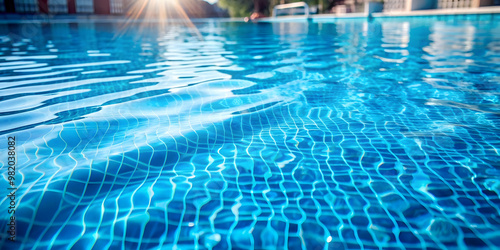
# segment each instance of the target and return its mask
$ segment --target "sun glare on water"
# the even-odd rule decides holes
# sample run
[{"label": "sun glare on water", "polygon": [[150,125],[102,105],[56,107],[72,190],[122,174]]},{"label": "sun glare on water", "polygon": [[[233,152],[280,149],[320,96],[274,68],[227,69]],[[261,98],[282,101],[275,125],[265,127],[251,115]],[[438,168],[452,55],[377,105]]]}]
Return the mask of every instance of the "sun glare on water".
[{"label": "sun glare on water", "polygon": [[140,22],[142,28],[149,25],[156,26],[161,30],[165,30],[167,28],[168,24],[174,21],[178,23],[182,23],[189,27],[197,35],[201,38],[201,35],[192,22],[186,11],[187,10],[195,13],[200,7],[195,4],[188,1],[180,3],[183,0],[139,0],[133,2],[128,11],[127,14],[128,19],[124,26],[125,30],[131,23]]}]

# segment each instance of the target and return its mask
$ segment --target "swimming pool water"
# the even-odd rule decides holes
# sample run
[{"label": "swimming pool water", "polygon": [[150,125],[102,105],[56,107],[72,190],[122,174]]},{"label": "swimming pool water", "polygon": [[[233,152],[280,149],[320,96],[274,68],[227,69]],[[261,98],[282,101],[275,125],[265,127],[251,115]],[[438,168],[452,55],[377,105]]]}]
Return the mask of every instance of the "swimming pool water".
[{"label": "swimming pool water", "polygon": [[[500,248],[500,23],[484,21],[424,21],[339,21],[335,23],[267,23],[251,24],[210,20],[195,23],[196,29],[182,23],[134,25],[125,28],[118,22],[101,23],[96,21],[0,24],[0,141],[2,171],[0,212],[2,248],[112,249],[355,249],[392,248],[397,249]],[[7,136],[15,136],[17,144],[17,242],[6,241],[8,221]]]}]

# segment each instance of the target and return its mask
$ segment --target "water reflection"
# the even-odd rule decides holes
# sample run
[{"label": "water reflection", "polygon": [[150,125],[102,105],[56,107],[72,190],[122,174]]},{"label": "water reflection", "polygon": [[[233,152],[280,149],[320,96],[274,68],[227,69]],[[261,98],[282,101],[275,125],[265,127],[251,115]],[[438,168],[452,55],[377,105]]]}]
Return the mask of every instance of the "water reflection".
[{"label": "water reflection", "polygon": [[70,246],[76,248],[124,246],[138,248],[295,248],[300,247],[325,248],[393,248],[498,247],[495,233],[500,227],[494,216],[499,210],[498,206],[499,116],[498,25],[466,22],[388,22],[342,21],[335,23],[248,23],[207,21],[195,24],[203,37],[193,35],[189,27],[174,23],[163,30],[136,27],[116,38],[119,24],[86,22],[34,25],[40,39],[22,37],[22,25],[0,25],[0,132],[3,136],[16,134],[19,145],[19,171],[18,248]]}]

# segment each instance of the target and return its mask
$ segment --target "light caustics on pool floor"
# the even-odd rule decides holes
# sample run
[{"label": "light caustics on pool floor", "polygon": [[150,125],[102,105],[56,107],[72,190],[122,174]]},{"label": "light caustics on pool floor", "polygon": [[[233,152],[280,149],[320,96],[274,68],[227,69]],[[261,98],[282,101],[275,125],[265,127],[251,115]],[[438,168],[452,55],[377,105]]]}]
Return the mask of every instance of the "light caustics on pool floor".
[{"label": "light caustics on pool floor", "polygon": [[[181,25],[171,25],[165,31],[131,29],[120,37],[114,37],[121,25],[112,23],[0,24],[0,111],[1,155],[6,156],[6,136],[15,135],[18,142],[17,243],[7,243],[5,230],[1,230],[3,248],[103,249],[107,248],[146,249],[233,249],[480,248],[500,248],[500,94],[500,27],[498,23],[458,21],[445,23],[421,20],[417,22],[339,22],[335,24],[294,23],[254,24],[209,21],[196,24],[203,39]],[[7,224],[7,199],[2,195],[0,206],[2,226]],[[6,178],[6,157],[0,157],[2,175]],[[7,190],[7,181],[1,181],[0,190]]]}]

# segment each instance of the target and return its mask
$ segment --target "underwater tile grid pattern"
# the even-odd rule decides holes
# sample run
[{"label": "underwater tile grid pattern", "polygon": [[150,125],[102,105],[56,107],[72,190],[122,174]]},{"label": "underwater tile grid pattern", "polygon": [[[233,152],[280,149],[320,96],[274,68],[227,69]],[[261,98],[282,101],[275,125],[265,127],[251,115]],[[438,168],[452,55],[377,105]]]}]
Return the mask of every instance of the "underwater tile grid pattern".
[{"label": "underwater tile grid pattern", "polygon": [[[266,23],[252,24],[209,20],[195,23],[196,28],[182,23],[126,27],[114,22],[92,22],[37,24],[0,24],[0,130],[1,192],[7,189],[7,136],[17,136],[17,242],[8,243],[6,229],[0,232],[2,249],[402,249],[500,249],[500,23],[479,21],[436,21],[421,19],[417,21],[339,21],[335,23]],[[0,201],[0,222],[2,227],[8,223],[6,190]]]}]

